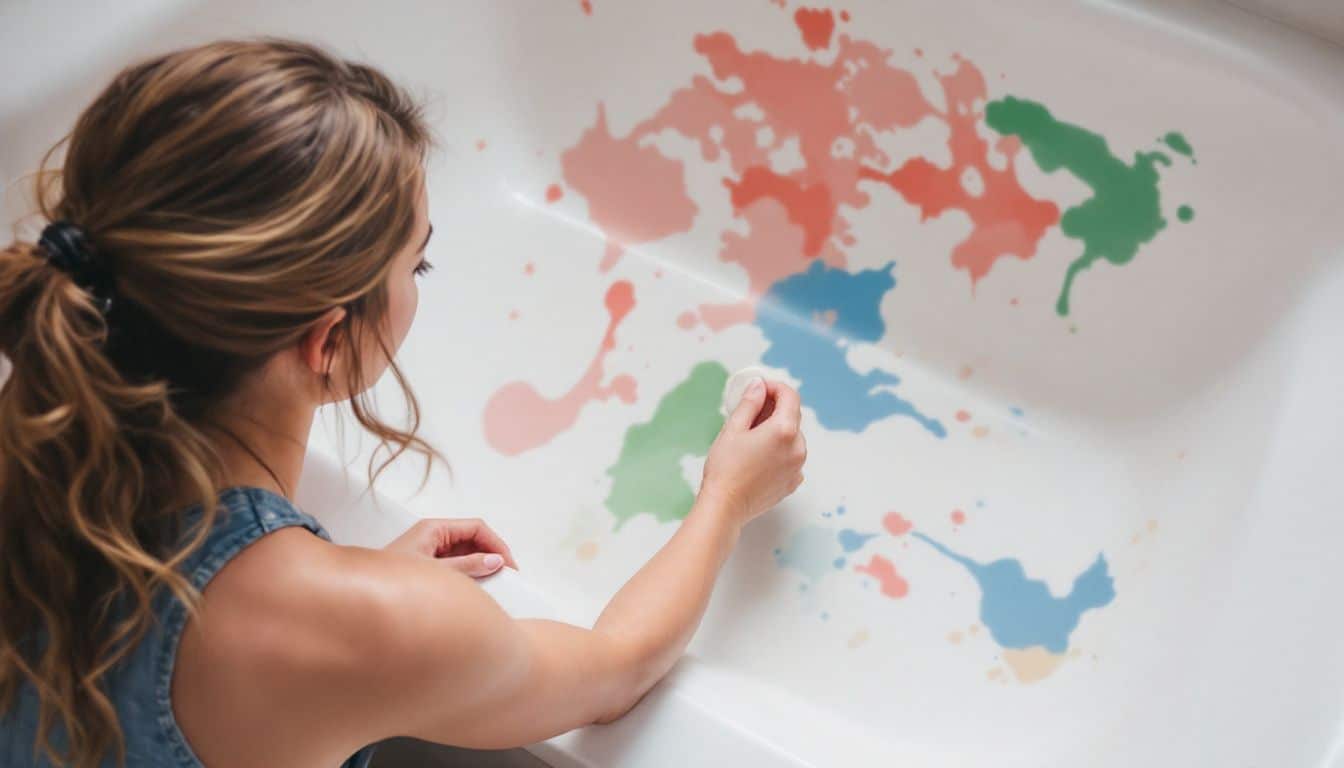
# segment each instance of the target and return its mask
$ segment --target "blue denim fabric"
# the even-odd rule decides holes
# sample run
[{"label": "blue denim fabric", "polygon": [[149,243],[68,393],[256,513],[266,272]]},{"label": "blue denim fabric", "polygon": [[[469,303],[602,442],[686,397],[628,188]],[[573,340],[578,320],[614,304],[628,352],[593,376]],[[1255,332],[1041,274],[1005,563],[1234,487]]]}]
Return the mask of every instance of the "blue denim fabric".
[{"label": "blue denim fabric", "polygon": [[[170,701],[171,679],[179,640],[187,619],[185,606],[165,592],[153,601],[157,621],[128,657],[107,675],[107,686],[117,711],[126,746],[126,766],[138,768],[202,768],[202,764],[190,748],[176,722]],[[204,545],[193,553],[180,569],[197,589],[203,589],[221,568],[248,546],[273,531],[298,525],[329,541],[329,536],[319,523],[280,496],[259,488],[232,488],[220,493],[221,512]],[[53,764],[34,749],[38,715],[36,693],[26,684],[20,688],[13,707],[0,715],[0,766],[48,768]],[[343,768],[366,768],[372,756],[373,747],[362,749],[343,764]],[[64,746],[63,728],[53,728],[55,743]],[[104,768],[115,767],[115,755],[103,760]],[[188,520],[200,514],[199,508],[187,512]]]}]

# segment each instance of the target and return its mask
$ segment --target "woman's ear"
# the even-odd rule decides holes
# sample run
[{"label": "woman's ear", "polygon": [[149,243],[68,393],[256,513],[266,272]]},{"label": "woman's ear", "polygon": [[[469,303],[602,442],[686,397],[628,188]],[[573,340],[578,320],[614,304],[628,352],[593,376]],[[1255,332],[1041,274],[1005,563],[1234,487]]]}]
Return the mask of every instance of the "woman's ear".
[{"label": "woman's ear", "polygon": [[339,344],[342,333],[347,333],[348,329],[343,323],[348,313],[341,307],[335,307],[322,315],[303,336],[300,342],[300,354],[303,362],[316,376],[324,376],[340,372],[343,361],[339,353]]}]

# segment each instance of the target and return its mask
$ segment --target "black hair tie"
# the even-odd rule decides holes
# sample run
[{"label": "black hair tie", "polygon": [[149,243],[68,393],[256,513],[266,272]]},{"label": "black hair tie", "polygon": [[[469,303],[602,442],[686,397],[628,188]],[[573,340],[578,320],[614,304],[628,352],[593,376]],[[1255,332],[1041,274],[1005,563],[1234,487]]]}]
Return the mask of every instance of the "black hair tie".
[{"label": "black hair tie", "polygon": [[47,254],[48,262],[56,268],[68,274],[77,285],[89,291],[97,301],[100,311],[105,315],[110,311],[112,302],[111,293],[111,281],[104,264],[90,245],[82,230],[68,221],[54,221],[43,229],[38,244]]}]

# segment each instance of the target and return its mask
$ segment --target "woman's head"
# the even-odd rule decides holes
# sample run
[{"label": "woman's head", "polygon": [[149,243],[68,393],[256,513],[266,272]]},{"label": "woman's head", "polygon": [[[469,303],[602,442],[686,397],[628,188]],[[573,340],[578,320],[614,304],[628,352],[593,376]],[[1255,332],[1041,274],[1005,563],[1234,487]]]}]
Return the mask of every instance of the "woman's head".
[{"label": "woman's head", "polygon": [[[161,587],[190,600],[190,586],[173,570],[210,524],[221,468],[213,446],[222,410],[265,369],[281,366],[310,401],[349,399],[358,421],[383,439],[393,458],[408,448],[430,452],[413,434],[418,411],[408,389],[412,425],[403,431],[380,423],[362,397],[387,366],[402,380],[391,358],[409,326],[416,299],[413,279],[428,232],[423,172],[429,136],[416,104],[377,71],[292,41],[220,42],[162,56],[124,70],[84,112],[68,137],[62,170],[37,174],[41,215],[76,234],[99,276],[94,288],[51,259],[53,247],[18,241],[0,252],[0,352],[11,361],[11,374],[0,388],[0,623],[0,698],[8,699],[23,679],[36,684],[46,725],[61,722],[73,757],[84,764],[117,743],[116,719],[102,688],[102,674],[148,626],[148,596]],[[208,514],[189,538],[177,527],[183,507],[203,503]]]}]

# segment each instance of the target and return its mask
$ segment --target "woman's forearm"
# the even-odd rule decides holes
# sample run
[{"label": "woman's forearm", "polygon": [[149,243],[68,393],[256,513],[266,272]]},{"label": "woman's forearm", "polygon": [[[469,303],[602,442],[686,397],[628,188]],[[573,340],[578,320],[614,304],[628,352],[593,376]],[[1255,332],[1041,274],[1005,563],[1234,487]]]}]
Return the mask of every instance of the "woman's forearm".
[{"label": "woman's forearm", "polygon": [[594,631],[606,635],[621,652],[629,695],[620,712],[612,712],[612,719],[632,706],[675,664],[693,635],[703,615],[719,571],[735,545],[740,532],[737,514],[728,506],[731,502],[702,494],[671,539],[629,580],[607,605],[594,626]]}]

